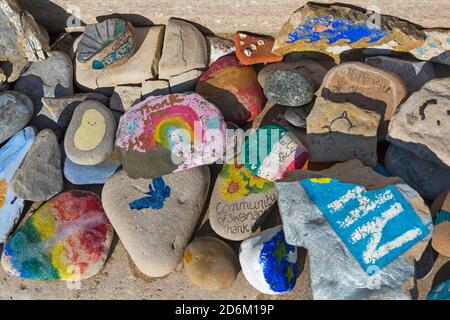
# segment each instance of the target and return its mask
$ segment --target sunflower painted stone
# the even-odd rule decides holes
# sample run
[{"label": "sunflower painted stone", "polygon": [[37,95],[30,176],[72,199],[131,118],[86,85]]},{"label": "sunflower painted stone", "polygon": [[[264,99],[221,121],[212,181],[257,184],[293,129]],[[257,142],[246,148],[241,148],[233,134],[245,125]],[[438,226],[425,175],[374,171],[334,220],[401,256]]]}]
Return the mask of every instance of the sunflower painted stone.
[{"label": "sunflower painted stone", "polygon": [[101,270],[107,258],[113,237],[113,229],[106,216],[99,197],[93,193],[79,190],[71,190],[60,194],[43,205],[28,218],[16,231],[5,245],[1,260],[1,264],[8,274],[27,279],[38,280],[58,280],[75,281],[90,278]]},{"label": "sunflower painted stone", "polygon": [[243,150],[241,154],[242,160],[248,170],[253,174],[262,178],[272,181],[283,179],[286,173],[303,167],[309,157],[309,153],[303,145],[288,129],[276,124],[269,124],[261,127],[246,139]]},{"label": "sunflower painted stone", "polygon": [[297,248],[291,245],[286,242],[282,226],[278,226],[263,231],[259,234],[242,242],[240,249],[239,258],[243,273],[248,282],[256,289],[265,294],[273,295],[280,294],[292,291],[295,286],[298,274],[297,255]]},{"label": "sunflower painted stone", "polygon": [[243,240],[251,236],[259,227],[266,217],[270,209],[275,203],[277,199],[274,183],[268,180],[256,176],[243,165],[238,157],[231,162],[224,165],[216,181],[209,205],[209,218],[211,226],[217,234],[226,239],[237,241]]},{"label": "sunflower painted stone", "polygon": [[82,63],[90,63],[93,70],[98,70],[119,65],[125,63],[133,54],[135,50],[135,38],[134,29],[131,23],[121,19],[108,19],[99,23],[86,26],[85,31],[78,45],[76,56],[77,60]]},{"label": "sunflower painted stone", "polygon": [[159,177],[166,174],[216,162],[217,160],[222,159],[226,145],[226,125],[218,108],[196,93],[161,95],[159,97],[152,96],[128,110],[121,118],[119,126],[115,145],[117,153],[125,171],[132,178],[146,178]]},{"label": "sunflower painted stone", "polygon": [[256,118],[264,106],[265,102],[265,97],[257,79],[257,75],[254,69],[250,66],[246,66],[240,63],[236,56],[231,55],[222,57],[215,61],[199,79],[197,83],[195,91],[217,106],[224,116],[225,120],[241,125],[251,121]]},{"label": "sunflower painted stone", "polygon": [[274,43],[274,39],[269,36],[258,35],[254,35],[247,33],[242,32],[238,32],[233,35],[234,45],[236,49],[236,55],[241,63],[245,65],[251,65],[261,63],[266,63],[277,62],[282,61],[283,57],[282,56],[278,56],[272,53],[272,48]]},{"label": "sunflower painted stone", "polygon": [[26,128],[14,135],[4,146],[0,148],[0,243],[5,242],[9,234],[21,216],[24,205],[24,200],[17,197],[12,190],[11,184],[11,180],[34,141],[35,137],[35,130],[31,127],[26,127]]},{"label": "sunflower painted stone", "polygon": [[276,38],[272,53],[282,55],[296,51],[315,51],[327,54],[338,60],[341,53],[353,49],[373,48],[386,49],[396,51],[407,52],[416,48],[423,44],[426,35],[414,25],[398,18],[382,14],[380,18],[381,26],[376,26],[375,15],[371,12],[366,12],[341,5],[332,5],[312,3],[307,3],[293,14],[289,20],[284,26]]}]

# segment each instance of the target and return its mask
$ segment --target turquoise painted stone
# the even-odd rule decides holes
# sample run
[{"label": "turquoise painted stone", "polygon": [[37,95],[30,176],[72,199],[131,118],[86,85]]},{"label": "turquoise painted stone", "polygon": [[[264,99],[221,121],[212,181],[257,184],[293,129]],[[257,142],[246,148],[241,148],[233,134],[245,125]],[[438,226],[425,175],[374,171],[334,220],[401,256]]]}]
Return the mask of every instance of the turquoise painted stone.
[{"label": "turquoise painted stone", "polygon": [[434,287],[429,293],[427,297],[427,300],[450,300],[450,279]]},{"label": "turquoise painted stone", "polygon": [[0,244],[6,241],[9,234],[22,214],[24,204],[24,200],[17,197],[13,192],[10,184],[11,180],[31,146],[35,138],[35,130],[31,127],[26,127],[26,128],[14,135],[0,150]]}]

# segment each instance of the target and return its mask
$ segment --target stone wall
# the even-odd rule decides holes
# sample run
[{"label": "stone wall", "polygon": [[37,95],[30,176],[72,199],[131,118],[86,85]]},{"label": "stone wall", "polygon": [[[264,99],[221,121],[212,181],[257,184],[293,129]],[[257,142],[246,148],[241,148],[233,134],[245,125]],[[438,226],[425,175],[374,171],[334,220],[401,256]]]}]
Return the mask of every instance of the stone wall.
[{"label": "stone wall", "polygon": [[[166,24],[168,18],[174,16],[195,22],[205,27],[202,31],[211,31],[218,34],[228,34],[241,30],[270,34],[277,33],[293,11],[304,5],[307,1],[303,0],[154,0],[108,0],[104,1],[96,0],[19,0],[20,4],[51,32],[58,32],[63,30],[70,15],[68,11],[75,10],[77,16],[85,23],[93,23],[97,17],[108,17],[114,14],[119,14],[131,20],[134,24],[144,26],[150,24]],[[368,5],[378,6],[383,14],[394,15],[426,27],[450,27],[450,0],[347,0],[345,3],[367,8]],[[324,0],[318,2],[331,3],[336,1]]]}]

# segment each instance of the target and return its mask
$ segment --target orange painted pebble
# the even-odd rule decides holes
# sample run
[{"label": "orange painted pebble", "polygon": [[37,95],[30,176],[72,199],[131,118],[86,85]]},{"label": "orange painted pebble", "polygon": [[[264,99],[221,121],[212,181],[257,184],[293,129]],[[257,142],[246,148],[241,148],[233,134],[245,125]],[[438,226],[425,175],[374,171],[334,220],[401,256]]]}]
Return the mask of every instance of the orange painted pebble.
[{"label": "orange painted pebble", "polygon": [[240,62],[245,65],[251,65],[261,63],[278,62],[282,61],[283,57],[272,54],[272,48],[274,44],[274,40],[271,36],[251,35],[246,33],[236,32],[233,37],[236,50],[236,54]]}]

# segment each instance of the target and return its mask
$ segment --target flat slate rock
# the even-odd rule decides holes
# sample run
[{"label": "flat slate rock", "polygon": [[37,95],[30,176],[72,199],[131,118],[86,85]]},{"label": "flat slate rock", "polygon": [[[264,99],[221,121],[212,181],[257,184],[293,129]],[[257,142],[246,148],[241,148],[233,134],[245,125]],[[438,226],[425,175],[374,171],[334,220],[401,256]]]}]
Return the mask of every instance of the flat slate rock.
[{"label": "flat slate rock", "polygon": [[224,116],[225,120],[241,125],[254,120],[261,111],[265,103],[265,98],[262,89],[257,80],[257,75],[253,67],[242,65],[234,55],[222,57],[215,61],[202,75],[199,79],[195,89],[196,91],[218,107]]},{"label": "flat slate rock", "polygon": [[102,202],[109,219],[133,261],[141,272],[150,277],[162,277],[173,271],[179,262],[196,226],[204,205],[209,188],[210,178],[209,167],[202,166],[152,179],[132,179],[122,170],[113,175],[106,183],[102,192]]},{"label": "flat slate rock", "polygon": [[443,194],[438,198],[434,201],[431,207],[432,212],[435,218],[434,223],[433,235],[431,244],[432,244],[433,249],[441,255],[445,256],[450,258],[450,191]]},{"label": "flat slate rock", "polygon": [[297,258],[298,260],[297,247],[287,244],[281,225],[265,230],[258,234],[242,242],[240,248],[239,258],[243,273],[248,282],[256,289],[265,294],[271,295],[280,294],[292,291],[296,283],[298,271]]},{"label": "flat slate rock", "polygon": [[12,82],[16,81],[24,70],[29,61],[38,61],[45,60],[51,54],[49,44],[44,32],[29,13],[21,8],[15,0],[5,0],[0,2],[0,28],[2,31],[2,40],[0,44],[0,61],[9,61],[12,65],[12,70],[7,82]]},{"label": "flat slate rock", "polygon": [[220,172],[215,184],[210,200],[208,213],[211,226],[218,235],[226,239],[237,241],[243,240],[251,236],[260,226],[277,200],[276,192],[274,183],[270,181],[256,176],[247,169],[238,158],[230,163],[225,164]]},{"label": "flat slate rock", "polygon": [[300,51],[314,51],[327,54],[339,61],[340,53],[353,49],[376,48],[387,49],[394,51],[407,52],[418,47],[424,43],[425,36],[424,32],[411,23],[389,15],[381,15],[380,19],[381,23],[380,27],[373,25],[373,13],[339,4],[330,4],[307,3],[293,14],[289,20],[282,28],[276,39],[272,52],[278,55],[284,55],[291,52]]},{"label": "flat slate rock", "polygon": [[274,38],[269,36],[262,35],[258,35],[242,32],[238,32],[233,35],[234,45],[236,49],[236,55],[240,62],[245,65],[251,65],[261,63],[269,63],[282,61],[284,57],[273,54],[272,50],[274,42]]},{"label": "flat slate rock", "polygon": [[35,137],[35,131],[32,127],[27,127],[16,134],[4,145],[0,149],[0,244],[6,241],[8,236],[21,216],[24,205],[24,200],[17,197],[14,193],[11,186],[11,180],[31,146]]},{"label": "flat slate rock", "polygon": [[104,184],[117,170],[121,165],[120,161],[107,159],[100,163],[96,165],[79,165],[73,162],[67,157],[66,157],[64,161],[64,175],[67,180],[73,184],[76,185]]},{"label": "flat slate rock", "polygon": [[385,156],[385,166],[387,170],[391,175],[400,177],[409,185],[420,193],[423,198],[432,200],[439,196],[442,193],[450,189],[450,168],[445,166],[441,166],[433,162],[418,157],[413,153],[409,151],[392,144],[389,147]]},{"label": "flat slate rock", "polygon": [[230,246],[225,242],[219,239],[208,236],[197,238],[191,242],[185,251],[183,256],[184,268],[190,280],[198,286],[209,291],[219,291],[224,290],[232,286],[240,270],[238,258],[236,254]]},{"label": "flat slate rock", "polygon": [[432,80],[426,83],[421,89],[410,96],[398,109],[390,124],[389,129],[388,140],[392,143],[404,148],[427,160],[433,161],[442,166],[450,166],[450,78],[446,77]]},{"label": "flat slate rock", "polygon": [[279,200],[279,207],[287,244],[304,247],[308,250],[313,298],[317,300],[328,299],[338,300],[345,299],[388,299],[412,299],[411,291],[414,287],[415,261],[419,261],[431,237],[433,227],[429,210],[418,193],[398,178],[388,178],[378,174],[369,167],[365,167],[359,160],[352,160],[318,172],[297,170],[281,182],[276,183]]},{"label": "flat slate rock", "polygon": [[48,200],[62,191],[63,191],[63,179],[61,159],[61,153],[57,138],[53,131],[47,129],[38,133],[24,160],[14,175],[11,181],[11,185],[14,193],[20,198],[30,201],[44,201]]},{"label": "flat slate rock", "polygon": [[71,190],[60,194],[56,197],[42,205],[38,210],[31,214],[12,236],[6,244],[1,259],[2,268],[10,275],[32,280],[54,280],[77,281],[89,278],[97,274],[103,267],[108,255],[111,245],[114,231],[106,216],[99,198],[95,193],[79,190]]},{"label": "flat slate rock", "polygon": [[71,59],[66,53],[54,51],[50,57],[44,61],[34,62],[29,67],[16,82],[14,86],[14,90],[24,93],[32,100],[35,108],[35,114],[39,113],[42,107],[42,97],[56,97],[69,96],[73,94],[73,68]]},{"label": "flat slate rock", "polygon": [[0,144],[4,142],[21,130],[26,126],[33,116],[34,108],[33,103],[26,95],[16,91],[6,91],[0,93]]},{"label": "flat slate rock", "polygon": [[226,125],[218,108],[196,93],[187,93],[185,94],[174,94],[155,97],[151,96],[130,109],[121,117],[115,144],[115,149],[124,169],[130,177],[135,178],[141,177],[146,178],[158,177],[172,172],[184,170],[207,164],[212,164],[223,157],[226,144]]},{"label": "flat slate rock", "polygon": [[131,23],[122,19],[107,19],[107,20],[94,24],[87,25],[77,48],[76,57],[79,62],[90,64],[91,68],[98,70],[106,68],[111,68],[124,63],[133,55],[136,48],[135,34],[134,29]]},{"label": "flat slate rock", "polygon": [[117,127],[115,118],[111,110],[98,101],[91,100],[87,100],[78,105],[73,114],[72,119],[66,133],[64,141],[64,147],[67,157],[76,164],[85,165],[96,165],[106,160],[113,150],[115,136]]}]

